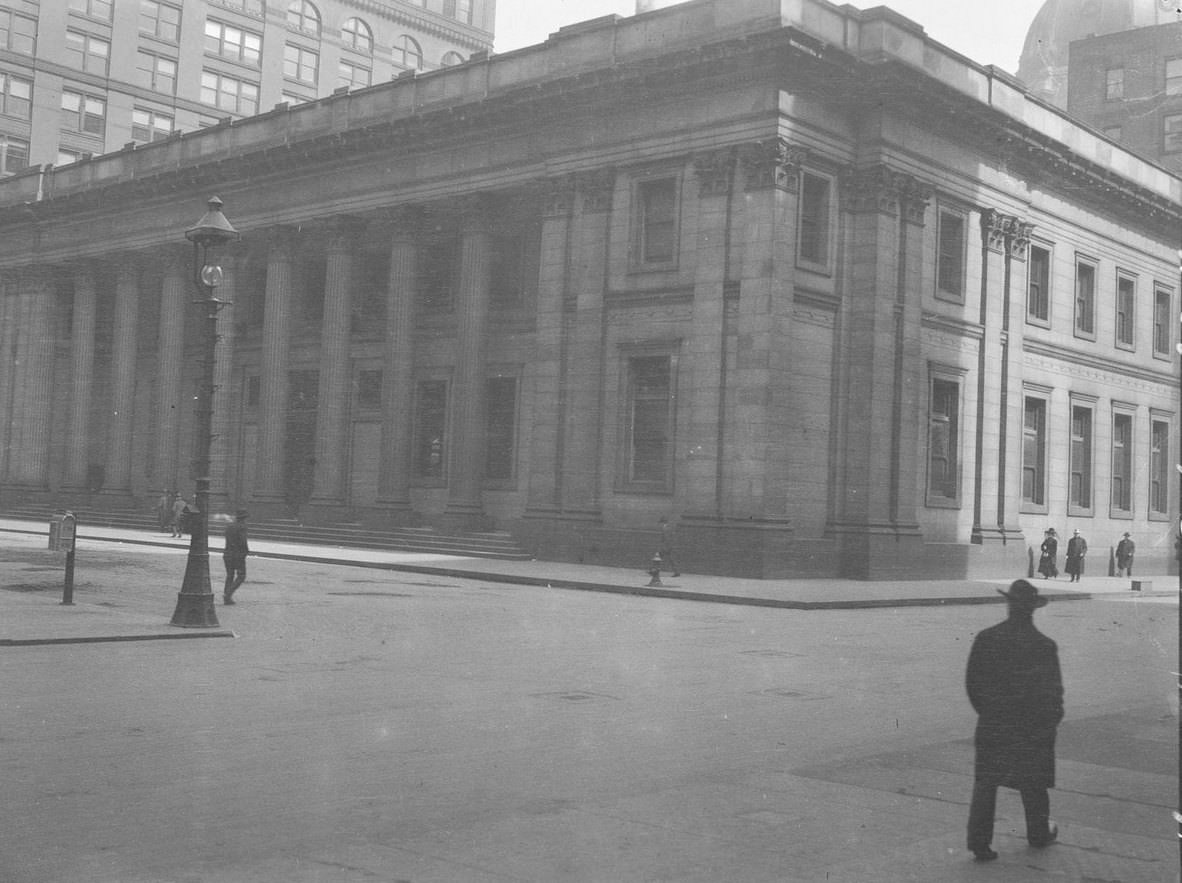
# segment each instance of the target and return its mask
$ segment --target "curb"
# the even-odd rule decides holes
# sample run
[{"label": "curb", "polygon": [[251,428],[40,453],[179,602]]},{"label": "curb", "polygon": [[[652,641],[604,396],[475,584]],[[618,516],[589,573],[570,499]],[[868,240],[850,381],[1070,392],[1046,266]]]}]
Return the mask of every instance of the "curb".
[{"label": "curb", "polygon": [[233,631],[222,629],[197,632],[157,633],[134,635],[83,636],[59,638],[0,639],[0,646],[29,646],[75,644],[187,639],[226,637],[233,638],[237,637]]}]

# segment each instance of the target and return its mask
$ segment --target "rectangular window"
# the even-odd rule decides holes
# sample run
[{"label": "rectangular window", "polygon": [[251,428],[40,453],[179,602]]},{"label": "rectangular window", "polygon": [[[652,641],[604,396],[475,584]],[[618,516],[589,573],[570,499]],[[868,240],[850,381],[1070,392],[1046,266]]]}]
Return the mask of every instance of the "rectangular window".
[{"label": "rectangular window", "polygon": [[413,436],[413,468],[415,477],[427,479],[443,479],[445,472],[445,434],[447,395],[447,382],[442,380],[419,381],[416,389]]},{"label": "rectangular window", "polygon": [[1163,153],[1174,153],[1182,151],[1182,114],[1168,114],[1163,117]]},{"label": "rectangular window", "polygon": [[627,483],[659,490],[668,490],[672,484],[673,436],[672,358],[668,355],[632,357],[627,364],[628,373],[625,453],[626,451],[625,478]]},{"label": "rectangular window", "polygon": [[339,63],[338,88],[342,86],[352,89],[368,87],[372,82],[372,72],[370,68],[341,59]]},{"label": "rectangular window", "polygon": [[636,253],[640,264],[672,264],[676,258],[677,220],[677,178],[663,178],[662,179],[641,181],[637,184],[635,192],[638,206],[636,224]]},{"label": "rectangular window", "polygon": [[213,19],[207,19],[205,25],[205,52],[254,67],[260,66],[262,36],[257,33],[232,26]]},{"label": "rectangular window", "polygon": [[78,70],[107,77],[109,64],[110,48],[109,42],[79,31],[66,29],[65,55],[68,65]]},{"label": "rectangular window", "polygon": [[149,142],[166,138],[172,133],[174,125],[174,118],[170,115],[149,109],[135,108],[132,114],[132,139],[139,142]]},{"label": "rectangular window", "polygon": [[315,85],[318,79],[319,53],[290,43],[285,45],[284,60],[284,77],[298,81]]},{"label": "rectangular window", "polygon": [[69,5],[71,10],[105,21],[112,21],[113,0],[70,0]]},{"label": "rectangular window", "polygon": [[28,141],[10,136],[0,135],[0,174],[11,174],[26,168],[29,162],[29,145]]},{"label": "rectangular window", "polygon": [[1115,513],[1130,514],[1132,509],[1132,463],[1133,445],[1132,430],[1133,420],[1132,415],[1125,413],[1115,413],[1113,417],[1111,493],[1111,508]]},{"label": "rectangular window", "polygon": [[55,165],[59,167],[72,164],[81,160],[82,156],[82,152],[64,149],[59,147]]},{"label": "rectangular window", "polygon": [[1092,410],[1088,407],[1073,404],[1071,414],[1071,426],[1069,476],[1069,507],[1074,510],[1090,511],[1092,507],[1091,485],[1092,477]]},{"label": "rectangular window", "polygon": [[1170,436],[1170,426],[1168,422],[1160,420],[1153,420],[1151,428],[1149,510],[1151,515],[1168,516],[1170,506],[1169,491],[1169,478],[1172,467],[1169,442]]},{"label": "rectangular window", "polygon": [[264,16],[264,0],[217,0],[221,5],[242,11],[249,14],[260,17]]},{"label": "rectangular window", "polygon": [[1155,356],[1163,356],[1169,358],[1171,350],[1170,344],[1171,338],[1171,308],[1172,294],[1170,290],[1156,287],[1154,301],[1153,338],[1153,352]]},{"label": "rectangular window", "polygon": [[1182,58],[1174,58],[1165,60],[1165,90],[1167,95],[1182,94]]},{"label": "rectangular window", "polygon": [[830,260],[831,182],[828,178],[802,171],[799,190],[800,194],[798,216],[797,262],[827,268]]},{"label": "rectangular window", "polygon": [[1106,71],[1105,94],[1106,100],[1119,100],[1124,98],[1124,68],[1111,68]]},{"label": "rectangular window", "polygon": [[1120,348],[1130,349],[1134,348],[1135,306],[1135,279],[1123,276],[1117,276],[1115,343]]},{"label": "rectangular window", "polygon": [[154,0],[141,0],[139,28],[140,32],[172,43],[178,42],[179,38],[181,15],[181,8]]},{"label": "rectangular window", "polygon": [[1046,429],[1047,403],[1045,399],[1026,396],[1024,409],[1022,465],[1022,499],[1025,504],[1041,507],[1046,505],[1046,485],[1045,474],[1046,452]]},{"label": "rectangular window", "polygon": [[938,232],[937,274],[937,293],[959,300],[963,298],[966,238],[965,237],[965,219],[963,215],[941,209],[939,213]]},{"label": "rectangular window", "polygon": [[928,504],[955,503],[959,498],[959,384],[948,379],[932,378],[930,390],[928,448]]},{"label": "rectangular window", "polygon": [[357,407],[362,410],[380,410],[382,402],[382,380],[383,372],[379,369],[367,369],[358,371],[357,380]]},{"label": "rectangular window", "polygon": [[493,481],[510,481],[514,476],[517,405],[517,377],[496,377],[487,379],[486,390],[486,434],[485,479]]},{"label": "rectangular window", "polygon": [[0,72],[0,112],[12,116],[27,120],[31,118],[33,82],[29,80],[6,74]]},{"label": "rectangular window", "polygon": [[103,99],[64,89],[61,100],[63,128],[100,137],[105,136],[105,125],[106,103]]},{"label": "rectangular window", "polygon": [[1027,267],[1028,273],[1027,319],[1039,323],[1049,323],[1050,285],[1050,274],[1051,254],[1049,249],[1032,244],[1029,248]]},{"label": "rectangular window", "polygon": [[173,59],[140,50],[137,54],[137,81],[140,86],[155,91],[168,94],[176,94],[177,62]]},{"label": "rectangular window", "polygon": [[1095,266],[1077,260],[1076,269],[1075,292],[1075,316],[1074,323],[1076,336],[1094,337],[1095,332],[1094,323],[1095,275]]},{"label": "rectangular window", "polygon": [[227,76],[214,71],[203,70],[200,91],[200,101],[238,115],[252,115],[258,112],[259,86],[255,83]]},{"label": "rectangular window", "polygon": [[35,55],[37,23],[36,19],[13,12],[9,10],[0,9],[0,48],[14,52],[29,55]]}]

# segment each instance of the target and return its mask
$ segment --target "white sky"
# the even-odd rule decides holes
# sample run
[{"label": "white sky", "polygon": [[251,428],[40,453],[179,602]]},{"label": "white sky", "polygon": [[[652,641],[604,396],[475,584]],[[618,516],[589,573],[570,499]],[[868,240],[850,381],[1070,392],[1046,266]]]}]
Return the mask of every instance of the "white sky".
[{"label": "white sky", "polygon": [[[886,5],[923,26],[932,38],[982,64],[993,64],[1011,73],[1015,71],[1026,33],[1043,0],[994,0],[972,3],[949,0],[890,0],[884,3],[873,0],[851,0],[850,5],[863,9]],[[635,13],[635,0],[497,0],[495,51],[502,52],[541,42],[561,26],[613,13],[627,16]]]}]

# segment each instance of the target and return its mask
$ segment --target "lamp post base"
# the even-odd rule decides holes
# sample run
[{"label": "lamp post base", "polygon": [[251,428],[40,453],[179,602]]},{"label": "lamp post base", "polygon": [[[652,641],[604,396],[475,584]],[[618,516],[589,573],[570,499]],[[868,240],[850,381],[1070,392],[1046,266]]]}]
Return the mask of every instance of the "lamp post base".
[{"label": "lamp post base", "polygon": [[[181,590],[178,594],[177,604],[170,625],[186,628],[217,628],[219,624],[214,607],[214,596],[211,590],[209,567],[208,546],[204,510],[198,510],[198,522],[194,525],[191,543]],[[202,484],[197,492],[203,504],[209,495],[207,488]]]},{"label": "lamp post base", "polygon": [[220,626],[214,608],[214,597],[212,593],[200,595],[187,594],[181,591],[178,595],[177,604],[170,625],[185,628],[216,628]]}]

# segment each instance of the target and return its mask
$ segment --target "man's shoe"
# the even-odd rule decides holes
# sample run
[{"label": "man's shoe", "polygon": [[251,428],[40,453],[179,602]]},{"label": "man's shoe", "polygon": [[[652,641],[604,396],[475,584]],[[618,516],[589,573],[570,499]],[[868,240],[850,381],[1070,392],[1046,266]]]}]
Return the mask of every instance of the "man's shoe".
[{"label": "man's shoe", "polygon": [[1044,838],[1033,838],[1029,840],[1030,845],[1035,848],[1044,848],[1057,840],[1058,834],[1058,828],[1056,822],[1049,822],[1047,834]]},{"label": "man's shoe", "polygon": [[999,854],[995,851],[988,847],[984,847],[984,848],[973,850],[974,860],[977,862],[987,862],[995,860],[999,857]]}]

